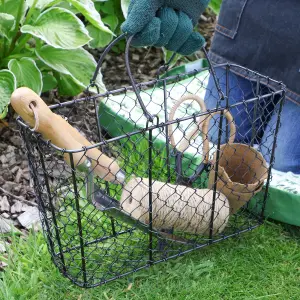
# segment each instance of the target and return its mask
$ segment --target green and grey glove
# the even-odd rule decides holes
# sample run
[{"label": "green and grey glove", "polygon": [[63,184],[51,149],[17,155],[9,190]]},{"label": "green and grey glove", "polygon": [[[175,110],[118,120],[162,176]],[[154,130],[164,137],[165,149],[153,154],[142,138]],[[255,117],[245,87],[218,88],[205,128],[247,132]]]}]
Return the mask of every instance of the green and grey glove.
[{"label": "green and grey glove", "polygon": [[136,47],[152,46],[159,47],[164,47],[169,50],[185,55],[189,55],[201,48],[204,44],[205,40],[199,32],[194,32],[194,26],[197,24],[199,16],[204,12],[210,0],[131,0],[128,11],[127,19],[122,25],[122,31],[130,36],[135,34],[132,44]]}]

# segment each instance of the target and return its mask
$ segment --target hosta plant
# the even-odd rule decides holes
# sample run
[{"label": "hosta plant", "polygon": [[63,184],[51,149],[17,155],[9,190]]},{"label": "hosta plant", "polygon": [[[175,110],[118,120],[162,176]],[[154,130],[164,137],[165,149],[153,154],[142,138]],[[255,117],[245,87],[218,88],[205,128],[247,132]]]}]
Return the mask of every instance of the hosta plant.
[{"label": "hosta plant", "polygon": [[[87,51],[87,47],[96,48],[106,46],[112,39],[114,35],[113,31],[119,24],[113,15],[102,20],[98,10],[112,5],[104,1],[78,0],[0,0],[0,119],[5,117],[11,94],[16,87],[27,86],[39,94],[57,87],[60,95],[74,96],[78,94],[88,86],[92,75],[96,67],[96,62],[93,56]],[[100,73],[97,80],[100,91],[105,89]]]}]

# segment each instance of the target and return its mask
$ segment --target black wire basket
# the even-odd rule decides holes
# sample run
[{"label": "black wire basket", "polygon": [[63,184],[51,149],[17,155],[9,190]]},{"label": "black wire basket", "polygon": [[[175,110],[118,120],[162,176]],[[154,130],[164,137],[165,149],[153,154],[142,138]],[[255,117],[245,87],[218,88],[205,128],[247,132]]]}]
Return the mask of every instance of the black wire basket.
[{"label": "black wire basket", "polygon": [[[153,265],[254,229],[263,222],[265,205],[267,200],[277,136],[280,125],[280,115],[285,95],[285,88],[283,84],[240,66],[228,64],[213,67],[204,49],[209,64],[208,68],[199,68],[182,74],[159,76],[148,82],[136,83],[131,73],[129,63],[130,37],[126,49],[126,66],[131,86],[100,94],[87,93],[84,98],[50,106],[54,113],[60,115],[79,132],[94,143],[75,149],[62,149],[33,130],[18,116],[18,122],[26,147],[44,232],[52,259],[62,274],[78,285],[85,288],[97,286]],[[242,75],[253,83],[253,97],[243,96],[230,105],[229,100],[232,90],[241,89],[237,83],[234,87],[228,80],[229,72]],[[244,122],[234,122],[243,115],[251,124],[249,141],[244,142],[239,131]],[[268,117],[263,117],[261,112],[269,109],[270,105],[274,105],[271,114],[277,114],[276,128],[269,128]],[[96,87],[96,78],[106,54],[123,36],[112,43],[102,55],[90,87]],[[215,98],[216,108],[206,109],[202,94]],[[260,133],[263,129],[273,140],[267,144],[261,144]],[[216,94],[208,89],[205,83],[206,79],[214,80]],[[226,78],[217,78],[215,68],[225,68]],[[103,167],[103,157],[108,158],[111,163]],[[96,148],[101,154],[97,157],[90,155]],[[166,73],[167,64],[160,68],[159,73]]]}]

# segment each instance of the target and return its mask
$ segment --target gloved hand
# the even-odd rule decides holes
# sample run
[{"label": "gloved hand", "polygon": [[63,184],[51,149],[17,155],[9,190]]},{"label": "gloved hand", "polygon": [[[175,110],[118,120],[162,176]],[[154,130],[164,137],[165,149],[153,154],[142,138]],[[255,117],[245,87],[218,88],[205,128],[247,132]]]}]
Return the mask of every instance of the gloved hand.
[{"label": "gloved hand", "polygon": [[185,55],[190,55],[204,45],[205,40],[201,34],[192,30],[197,23],[199,16],[204,12],[210,0],[131,0],[128,11],[127,19],[122,25],[122,31],[126,33],[130,36],[135,35],[131,45],[138,47],[147,46],[164,47],[169,50]]}]

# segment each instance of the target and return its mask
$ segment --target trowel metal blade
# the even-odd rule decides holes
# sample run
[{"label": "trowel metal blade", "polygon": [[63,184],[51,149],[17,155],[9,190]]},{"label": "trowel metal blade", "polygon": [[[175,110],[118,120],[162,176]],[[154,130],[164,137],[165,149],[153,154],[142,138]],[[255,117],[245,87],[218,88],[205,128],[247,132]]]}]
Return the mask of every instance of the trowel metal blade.
[{"label": "trowel metal blade", "polygon": [[[94,189],[93,205],[101,211],[107,213],[111,217],[124,222],[132,226],[141,230],[146,233],[149,233],[149,228],[148,224],[146,224],[134,218],[129,214],[121,209],[119,202],[113,198],[107,195],[105,191],[101,189],[95,184]],[[181,237],[179,237],[171,233],[160,231],[153,230],[152,233],[165,240],[174,241],[178,243],[187,244],[194,244],[189,241]]]},{"label": "trowel metal blade", "polygon": [[108,195],[101,189],[95,184],[94,185],[94,190],[93,203],[97,209],[98,209],[102,211],[106,210],[110,208],[116,208],[120,209],[120,203],[116,200]]}]

